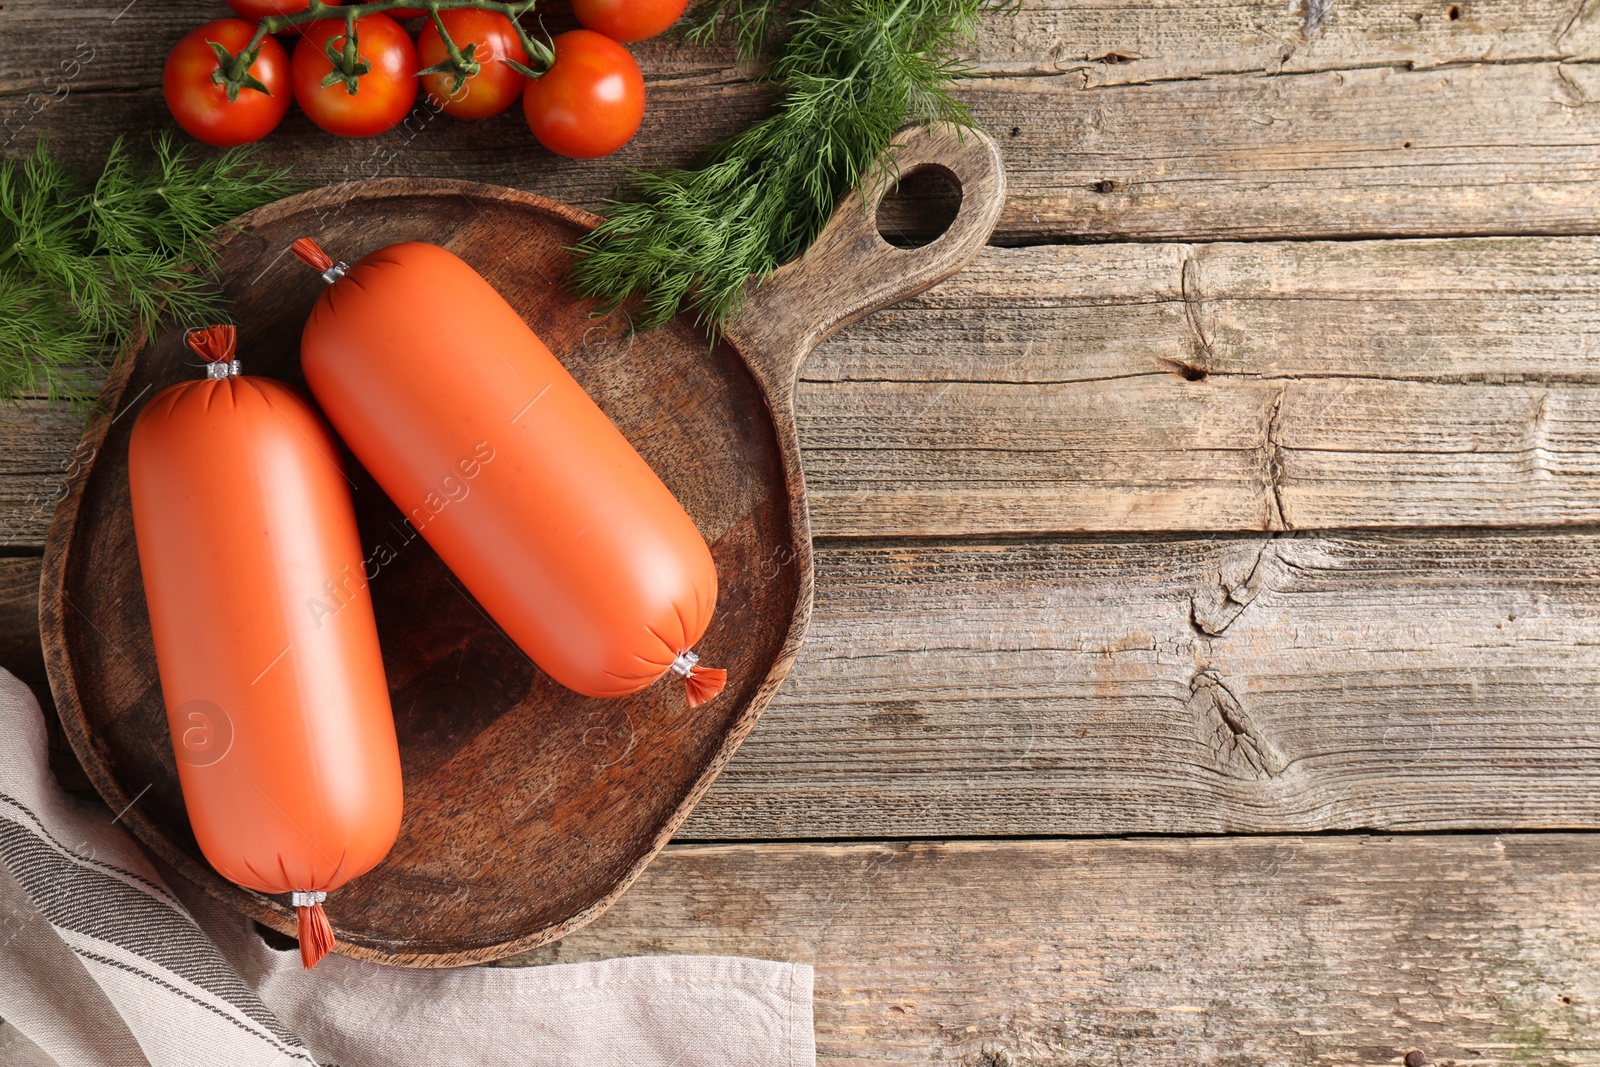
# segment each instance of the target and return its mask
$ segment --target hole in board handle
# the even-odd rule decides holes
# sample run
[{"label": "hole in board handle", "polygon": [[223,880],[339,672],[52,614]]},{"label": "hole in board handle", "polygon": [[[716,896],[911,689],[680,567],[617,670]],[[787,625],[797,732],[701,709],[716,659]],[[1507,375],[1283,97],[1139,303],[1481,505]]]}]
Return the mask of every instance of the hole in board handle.
[{"label": "hole in board handle", "polygon": [[876,223],[880,236],[890,245],[901,248],[918,248],[932,243],[947,231],[959,213],[963,195],[961,183],[953,171],[937,163],[921,163],[902,173],[896,185],[883,196],[876,211]]}]

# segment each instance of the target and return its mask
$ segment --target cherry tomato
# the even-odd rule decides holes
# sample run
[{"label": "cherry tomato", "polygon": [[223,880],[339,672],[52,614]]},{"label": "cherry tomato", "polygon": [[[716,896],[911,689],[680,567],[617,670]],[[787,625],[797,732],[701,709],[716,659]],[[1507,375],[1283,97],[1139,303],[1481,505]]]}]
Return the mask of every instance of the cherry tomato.
[{"label": "cherry tomato", "polygon": [[[239,17],[253,21],[257,21],[271,16],[293,14],[307,9],[310,5],[311,0],[228,0],[228,4]],[[321,0],[325,3],[337,5],[341,0]]]},{"label": "cherry tomato", "polygon": [[336,50],[344,48],[346,23],[340,19],[319,20],[307,27],[292,56],[291,73],[295,99],[313,122],[325,130],[346,137],[369,137],[393,128],[410,111],[417,92],[417,54],[409,36],[393,19],[382,13],[359,17],[355,24],[358,55],[370,68],[359,76],[354,94],[340,78],[325,86],[323,82],[335,68],[325,50],[330,40]]},{"label": "cherry tomato", "polygon": [[553,38],[555,62],[543,76],[529,80],[524,93],[524,111],[531,130],[539,141],[552,152],[571,158],[598,158],[621,148],[635,135],[641,123],[645,104],[645,86],[639,67],[627,50],[611,39],[591,30],[572,30]]},{"label": "cherry tomato", "polygon": [[583,26],[620,42],[635,42],[656,36],[672,26],[683,13],[688,0],[572,0],[572,8],[578,20]]},{"label": "cherry tomato", "polygon": [[[507,59],[526,65],[528,57],[510,20],[505,16],[484,10],[467,8],[441,12],[440,17],[451,39],[462,53],[472,46],[472,59],[480,65],[480,72],[470,77],[453,93],[454,74],[426,74],[421,78],[422,89],[450,115],[465,119],[482,119],[505,111],[523,91],[526,78],[505,63]],[[443,39],[431,19],[420,34],[417,45],[419,65],[425,69],[448,59],[448,53]]]},{"label": "cherry tomato", "polygon": [[224,148],[258,140],[280,124],[290,103],[289,60],[282,46],[270,36],[265,37],[248,73],[268,88],[266,93],[244,85],[231,102],[224,87],[212,81],[220,62],[210,43],[216,43],[235,55],[248,44],[255,30],[253,23],[231,18],[212,21],[190,32],[169,52],[162,75],[165,101],[178,124],[195,139]]}]

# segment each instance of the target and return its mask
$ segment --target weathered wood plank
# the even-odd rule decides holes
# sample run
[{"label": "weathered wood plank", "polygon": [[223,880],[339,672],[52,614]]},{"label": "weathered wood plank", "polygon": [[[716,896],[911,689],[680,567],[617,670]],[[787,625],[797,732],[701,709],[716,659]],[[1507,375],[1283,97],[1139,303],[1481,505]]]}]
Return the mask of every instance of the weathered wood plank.
[{"label": "weathered wood plank", "polygon": [[1241,76],[1074,91],[1062,78],[991,78],[963,91],[981,125],[992,131],[1017,130],[1006,142],[1011,201],[999,224],[1000,240],[1017,243],[1040,239],[1118,240],[1592,233],[1600,155],[1585,115],[1586,103],[1600,98],[1600,70],[1590,64],[1533,64],[1456,66],[1423,72],[1380,68],[1273,77]]},{"label": "weathered wood plank", "polygon": [[1377,838],[989,842],[669,848],[613,909],[589,927],[518,962],[575,962],[646,951],[752,955],[814,964],[818,1057],[824,1064],[1064,1064],[1224,1065],[1277,1063],[1392,1066],[1415,1050],[1432,1066],[1600,1063],[1595,957],[1600,951],[1600,843],[1586,834]]},{"label": "weathered wood plank", "polygon": [[[1078,1063],[1122,1056],[1153,1064],[1262,1062],[1292,1048],[1302,1063],[1391,1064],[1411,1048],[1424,1051],[1430,1063],[1597,1063],[1594,972],[1598,860],[1592,835],[1511,835],[1494,837],[1363,837],[793,846],[675,846],[664,853],[614,909],[585,930],[517,962],[570,962],[644,951],[747,954],[816,964],[818,1041],[824,1062]],[[1581,560],[1551,569],[1548,559],[1512,550],[1484,553],[1504,567],[1527,567],[1525,598],[1539,604],[1540,570],[1585,571]],[[29,585],[35,561],[6,560],[0,566],[7,589]],[[860,736],[913,724],[904,707],[858,729]],[[826,604],[812,652],[846,627]],[[980,788],[990,764],[968,758],[963,773]],[[745,748],[747,757],[775,724],[776,707]],[[959,833],[983,832],[993,823],[962,819]],[[1267,588],[1241,614],[1275,594]]]},{"label": "weathered wood plank", "polygon": [[1568,385],[1470,385],[1325,379],[1208,381],[1183,387],[1152,377],[1022,389],[988,384],[901,386],[890,401],[881,385],[842,385],[829,389],[803,426],[820,534],[926,535],[972,530],[1300,529],[1361,526],[1486,525],[1504,526],[1600,522],[1600,388]]},{"label": "weathered wood plank", "polygon": [[[1545,0],[1524,19],[1506,5],[1457,5],[1461,19],[1391,3],[1343,10],[1314,39],[1297,41],[1296,17],[1284,6],[1252,3],[1202,15],[1159,4],[1127,20],[1121,3],[1079,10],[1061,3],[1011,22],[995,19],[977,53],[978,75],[961,89],[980,124],[1005,139],[1013,195],[997,229],[1000,241],[1328,237],[1593,232],[1599,158],[1586,112],[1600,93],[1600,68],[1589,62],[1600,18]],[[291,164],[312,185],[389,174],[468,177],[525,188],[594,209],[614,193],[624,166],[684,163],[703,147],[763,114],[767,99],[715,52],[684,53],[660,43],[647,47],[651,104],[636,142],[605,162],[561,162],[535,146],[515,112],[480,124],[427,119],[371,141],[343,141],[319,133],[298,113],[266,144],[265,159]],[[160,56],[179,29],[173,15],[136,5],[126,17],[148,19],[126,35],[139,76],[110,76],[124,61],[120,34],[88,63],[76,57],[93,23],[62,28],[58,59],[79,73],[76,80],[33,58],[10,60],[12,91],[0,95],[0,135],[13,154],[44,134],[78,167],[95,166],[113,136],[168,123],[156,84]]]},{"label": "weathered wood plank", "polygon": [[[213,19],[231,17],[232,12],[213,0],[174,0],[157,4],[142,0],[77,0],[67,9],[42,0],[7,0],[0,21],[16,44],[0,50],[0,95],[35,94],[54,101],[72,93],[119,92],[159,88],[164,60],[174,44],[189,31]],[[658,76],[704,73],[734,66],[731,48],[703,47],[661,38],[628,46],[646,72]],[[1554,0],[1539,0],[1549,9],[1521,20],[1524,25],[1514,32],[1513,52],[1547,58],[1570,58],[1578,55],[1571,42],[1553,48],[1551,31],[1559,4]],[[553,35],[578,25],[567,5],[543,5],[538,16]],[[1447,54],[1455,54],[1477,35],[1472,32],[1431,36],[1430,48],[1444,47]],[[279,38],[289,50],[289,38]],[[1448,43],[1453,35],[1461,45]]]},{"label": "weathered wood plank", "polygon": [[1328,829],[1594,828],[1600,820],[1600,536],[1589,533],[1443,534],[957,544],[830,545],[818,554],[816,607],[805,653],[763,721],[683,831],[691,838],[1240,832]]},{"label": "weathered wood plank", "polygon": [[784,690],[683,831],[688,839],[1304,831],[1345,828],[1406,829],[1595,828],[1600,814],[1600,534],[1462,534],[873,545],[837,543],[819,552],[816,611],[806,649]]},{"label": "weathered wood plank", "polygon": [[1600,379],[1592,354],[1600,319],[1600,242],[1518,239],[991,250],[955,279],[916,301],[866,320],[815,353],[799,400],[817,529],[831,534],[1192,528],[1215,529],[1595,521],[1592,392]]},{"label": "weathered wood plank", "polygon": [[[1476,0],[1450,13],[1450,3],[1419,5],[1409,0],[1372,0],[1334,5],[1333,16],[1308,36],[1300,13],[1277,0],[1249,0],[1201,5],[1139,0],[1025,0],[1008,17],[988,16],[966,53],[983,74],[1070,74],[1084,85],[1107,85],[1244,73],[1275,74],[1376,66],[1405,66],[1423,70],[1451,64],[1600,59],[1600,14],[1566,0]],[[27,46],[0,50],[0,94],[36,94],[52,100],[71,93],[155,88],[168,49],[191,28],[226,14],[209,0],[130,4],[122,0],[80,0],[68,12],[47,0],[9,0],[0,13],[9,38]],[[733,68],[731,49],[660,38],[629,46],[645,71],[656,76],[678,76]],[[553,33],[574,25],[569,11],[560,6],[539,15]]]},{"label": "weathered wood plank", "polygon": [[[1593,356],[1600,329],[1600,239],[1529,238],[1258,244],[1065,246],[988,250],[960,275],[920,298],[862,321],[820,348],[806,365],[798,399],[814,526],[824,536],[1088,531],[1550,524],[1600,522],[1600,365]],[[78,421],[69,413],[32,404],[0,414],[0,527],[9,545],[38,546],[73,463]]]},{"label": "weathered wood plank", "polygon": [[51,404],[35,399],[0,408],[0,548],[23,551],[41,548],[45,531],[72,478],[83,471],[87,457],[79,451],[84,419],[65,404]]},{"label": "weathered wood plank", "polygon": [[1092,86],[1244,73],[1275,74],[1376,66],[1402,66],[1419,69],[1466,63],[1594,58],[1598,12],[1560,0],[1481,0],[1468,4],[1367,0],[1333,3],[1330,17],[1308,36],[1299,6],[1267,0],[1235,0],[1229,3],[1187,4],[1158,0],[1026,0],[1011,19],[990,18],[983,24],[973,58],[986,73],[1067,73]]},{"label": "weathered wood plank", "polygon": [[1350,377],[1447,383],[1573,383],[1600,386],[1600,240],[1585,238],[1448,239],[1444,240],[1069,246],[989,250],[940,287],[855,324],[813,353],[801,372],[806,382],[982,382],[1016,384],[1065,384],[1193,368],[1205,374],[1268,377]]},{"label": "weathered wood plank", "polygon": [[914,534],[1065,530],[1260,529],[1599,521],[1594,339],[1600,332],[1600,243],[1590,239],[1481,239],[1477,240],[1075,247],[990,250],[960,275],[918,299],[865,320],[818,350],[806,367],[798,400],[815,527],[821,534]]}]

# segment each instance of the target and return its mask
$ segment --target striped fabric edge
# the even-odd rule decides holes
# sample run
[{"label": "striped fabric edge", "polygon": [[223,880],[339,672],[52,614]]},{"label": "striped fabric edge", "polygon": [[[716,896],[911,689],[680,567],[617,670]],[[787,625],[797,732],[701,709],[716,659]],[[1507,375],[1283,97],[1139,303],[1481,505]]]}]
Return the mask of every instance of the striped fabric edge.
[{"label": "striped fabric edge", "polygon": [[14,821],[26,822],[31,833],[42,838],[64,854],[72,855],[77,861],[92,865],[117,878],[132,881],[153,895],[163,899],[181,911],[182,903],[166,886],[145,876],[92,855],[86,855],[64,845],[39,816],[20,800],[0,790],[0,806],[8,805],[14,809],[12,816]]},{"label": "striped fabric edge", "polygon": [[317,1063],[239,976],[169,890],[137,874],[62,846],[35,812],[12,796],[0,796],[0,858],[39,910],[77,955],[92,963],[122,970],[143,980],[164,995],[181,997],[214,1013],[289,1058],[310,1065]]}]

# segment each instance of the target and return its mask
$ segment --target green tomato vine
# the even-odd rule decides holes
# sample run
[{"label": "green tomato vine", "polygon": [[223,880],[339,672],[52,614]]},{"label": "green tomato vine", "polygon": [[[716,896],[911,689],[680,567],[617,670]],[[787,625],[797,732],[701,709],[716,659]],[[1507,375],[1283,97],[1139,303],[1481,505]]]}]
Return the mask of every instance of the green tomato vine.
[{"label": "green tomato vine", "polygon": [[324,48],[333,68],[323,81],[324,88],[341,82],[352,96],[358,92],[360,76],[369,71],[369,64],[359,56],[359,18],[402,8],[425,8],[447,50],[447,60],[418,72],[419,76],[445,72],[453,75],[453,91],[482,69],[473,56],[474,45],[461,50],[452,39],[439,16],[442,11],[467,8],[495,12],[508,18],[528,56],[536,61],[537,69],[506,58],[504,63],[529,78],[537,78],[555,62],[550,46],[528,34],[519,19],[534,9],[536,0],[513,4],[491,0],[381,0],[370,0],[359,5],[336,5],[313,0],[307,8],[293,13],[260,19],[250,40],[236,54],[212,41],[219,65],[211,80],[223,88],[231,102],[244,90],[267,92],[267,87],[249,73],[259,56],[262,41],[274,34],[326,19],[340,19],[346,24],[343,37],[329,40]]}]

